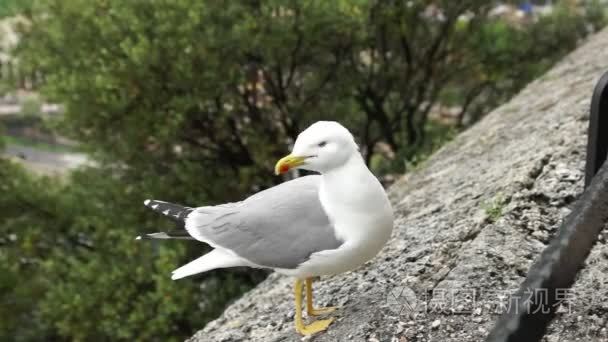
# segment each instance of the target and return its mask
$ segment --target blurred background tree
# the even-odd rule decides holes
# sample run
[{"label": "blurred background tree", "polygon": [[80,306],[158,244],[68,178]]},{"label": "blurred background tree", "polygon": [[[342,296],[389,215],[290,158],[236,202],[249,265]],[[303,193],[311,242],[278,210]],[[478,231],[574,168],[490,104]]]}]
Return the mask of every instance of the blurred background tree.
[{"label": "blurred background tree", "polygon": [[415,164],[460,130],[480,119],[485,112],[506,100],[569,51],[586,35],[604,26],[604,9],[594,2],[575,5],[562,1],[541,13],[518,8],[519,2],[459,1],[374,1],[358,0],[285,2],[276,0],[227,2],[191,0],[129,1],[107,0],[36,0],[15,10],[26,19],[20,23],[21,38],[14,55],[23,73],[43,75],[39,90],[46,100],[65,105],[65,112],[50,123],[59,133],[77,141],[95,163],[60,179],[31,175],[11,161],[0,161],[0,266],[0,340],[74,339],[79,340],[178,340],[188,336],[222,311],[224,305],[265,277],[263,272],[236,270],[218,271],[175,283],[169,279],[170,270],[202,253],[206,247],[196,243],[136,244],[133,239],[139,232],[171,226],[168,222],[141,208],[144,198],[157,198],[195,206],[235,200],[281,181],[271,174],[274,161],[285,154],[299,131],[318,119],[341,121],[354,132],[372,169],[385,180]]}]

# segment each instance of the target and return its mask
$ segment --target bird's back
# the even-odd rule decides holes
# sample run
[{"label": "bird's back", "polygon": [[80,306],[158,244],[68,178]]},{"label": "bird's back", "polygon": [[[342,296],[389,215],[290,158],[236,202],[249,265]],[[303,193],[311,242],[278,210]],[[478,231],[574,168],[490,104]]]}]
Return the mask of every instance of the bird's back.
[{"label": "bird's back", "polygon": [[311,254],[321,250],[335,249],[343,243],[336,238],[332,225],[320,202],[318,194],[320,175],[302,177],[283,183],[255,194],[243,201],[221,205],[196,208],[186,219],[186,228],[192,236],[213,246],[230,250],[239,256],[259,266],[275,268],[295,268],[309,258]]}]

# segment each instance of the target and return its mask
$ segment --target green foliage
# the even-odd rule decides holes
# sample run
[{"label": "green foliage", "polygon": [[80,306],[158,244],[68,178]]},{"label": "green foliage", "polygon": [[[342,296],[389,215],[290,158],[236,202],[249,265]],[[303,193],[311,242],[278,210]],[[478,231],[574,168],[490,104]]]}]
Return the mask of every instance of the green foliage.
[{"label": "green foliage", "polygon": [[[30,329],[41,327],[42,331],[33,332],[40,338],[55,334],[82,340],[93,337],[97,339],[112,336],[126,338],[135,338],[131,327],[127,331],[121,326],[123,322],[139,326],[146,336],[151,329],[163,334],[171,327],[147,326],[146,319],[171,314],[165,311],[143,317],[141,310],[135,310],[141,302],[155,303],[164,309],[170,310],[175,299],[166,301],[161,298],[161,290],[168,281],[159,275],[169,270],[161,264],[175,257],[164,251],[157,256],[143,246],[135,244],[118,230],[107,230],[110,226],[133,227],[133,211],[118,216],[106,214],[117,211],[121,199],[127,199],[128,192],[120,191],[120,195],[109,193],[118,189],[110,184],[112,180],[100,174],[82,179],[80,174],[73,175],[73,184],[69,188],[56,184],[49,179],[33,179],[14,166],[3,160],[2,168],[2,194],[0,205],[3,209],[3,217],[6,221],[2,226],[1,236],[10,238],[3,242],[2,255],[10,266],[13,274],[30,275],[18,277],[27,283],[14,287],[8,298],[27,299],[21,302],[1,306],[9,311],[1,318],[12,317],[19,321],[32,321],[27,317],[34,312],[34,324],[15,324],[13,329],[24,329],[7,334],[29,340]],[[137,290],[146,287],[152,290],[137,297]],[[168,253],[179,253],[180,247],[176,246]],[[30,291],[24,297],[20,292]],[[14,314],[21,311],[21,315]]]},{"label": "green foliage", "polygon": [[[492,4],[482,0],[429,2],[319,1],[286,2],[277,0],[256,2],[174,1],[139,2],[67,0],[39,0],[35,5],[18,54],[25,66],[46,75],[45,95],[67,105],[67,113],[60,125],[69,136],[87,143],[100,159],[125,162],[140,177],[169,173],[199,172],[199,182],[190,185],[210,195],[210,199],[234,200],[233,196],[252,191],[250,184],[271,185],[266,176],[273,160],[282,155],[301,129],[319,119],[341,120],[356,133],[369,162],[377,143],[385,143],[403,160],[390,162],[399,173],[430,141],[429,116],[438,102],[463,109],[456,119],[458,128],[474,122],[485,112],[513,94],[575,46],[590,29],[602,27],[604,17],[595,13],[574,11],[564,5],[550,15],[516,24],[488,17]],[[218,187],[204,180],[231,177],[247,181]]]},{"label": "green foliage", "polygon": [[502,193],[498,193],[493,200],[487,203],[483,206],[486,216],[487,215],[489,222],[496,222],[503,215],[503,211],[504,207],[507,203],[507,201]]},{"label": "green foliage", "polygon": [[[592,2],[588,8],[574,9],[566,2],[560,2],[553,10],[551,14],[542,16],[524,26],[510,24],[504,21],[494,20],[483,23],[476,34],[471,36],[469,48],[473,51],[472,55],[479,64],[478,72],[474,74],[472,78],[477,80],[485,89],[482,102],[478,102],[478,108],[471,113],[473,121],[477,120],[484,112],[509,98],[526,84],[538,77],[557,61],[574,48],[590,31],[598,29],[605,25],[605,16],[596,10]],[[465,94],[457,91],[452,96],[460,99]]]},{"label": "green foliage", "polygon": [[2,122],[0,120],[0,151],[1,153],[4,148],[6,143],[6,137],[4,133],[5,132],[5,128]]},{"label": "green foliage", "polygon": [[108,177],[109,170],[88,169],[76,172],[64,183],[58,184],[57,180],[28,176],[17,166],[0,158],[0,206],[4,223],[0,227],[0,257],[3,272],[0,278],[0,340],[46,340],[55,337],[78,340],[180,340],[218,314],[226,301],[249,287],[240,274],[230,274],[202,280],[214,297],[212,305],[199,309],[199,288],[196,281],[173,282],[168,275],[183,258],[186,246],[182,244],[160,244],[136,243],[133,238],[143,226],[157,226],[161,222],[138,206],[142,194],[135,192],[135,187],[126,186],[113,177]]},{"label": "green foliage", "polygon": [[[22,39],[16,52],[22,70],[44,74],[43,94],[49,101],[64,104],[67,112],[54,124],[62,133],[80,142],[100,167],[79,171],[62,181],[32,178],[5,160],[0,166],[0,225],[2,273],[0,277],[0,340],[176,340],[187,336],[221,311],[224,305],[262,277],[259,273],[221,271],[174,283],[168,277],[170,270],[205,251],[199,243],[136,244],[132,238],[143,229],[157,230],[168,225],[164,219],[143,211],[141,202],[150,197],[192,205],[232,201],[282,180],[271,177],[274,160],[285,154],[299,131],[318,119],[339,120],[353,130],[374,170],[380,173],[400,172],[418,163],[465,125],[475,122],[486,110],[512,95],[569,50],[588,32],[586,22],[601,27],[604,16],[558,9],[554,14],[519,26],[488,17],[489,1],[278,1],[212,1],[190,0],[129,1],[113,0],[36,0],[26,14],[30,23],[22,26]],[[460,108],[455,124],[431,119],[436,104]],[[380,145],[389,147],[391,153],[374,153]],[[428,9],[434,6],[441,9],[441,16]]]},{"label": "green foliage", "polygon": [[4,18],[13,16],[19,14],[22,10],[26,8],[31,4],[32,0],[2,0],[0,3],[0,18]]}]

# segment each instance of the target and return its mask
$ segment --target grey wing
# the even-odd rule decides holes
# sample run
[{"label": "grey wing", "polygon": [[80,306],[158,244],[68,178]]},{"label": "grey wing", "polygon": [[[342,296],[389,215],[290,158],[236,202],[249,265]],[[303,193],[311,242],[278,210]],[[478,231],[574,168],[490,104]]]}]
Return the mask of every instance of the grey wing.
[{"label": "grey wing", "polygon": [[308,259],[312,253],[339,248],[342,243],[335,235],[333,227],[318,198],[320,176],[305,176],[281,184],[258,193],[241,202],[211,207],[200,207],[193,211],[186,220],[186,228],[195,238],[232,251],[239,256],[264,267],[293,269]]}]

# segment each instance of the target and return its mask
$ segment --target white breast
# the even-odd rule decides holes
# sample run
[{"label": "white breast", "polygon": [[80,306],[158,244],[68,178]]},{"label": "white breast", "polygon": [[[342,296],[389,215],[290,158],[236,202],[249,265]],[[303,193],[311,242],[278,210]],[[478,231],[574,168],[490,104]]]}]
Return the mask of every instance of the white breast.
[{"label": "white breast", "polygon": [[280,272],[302,278],[307,277],[342,273],[356,268],[372,258],[380,251],[389,238],[393,227],[393,212],[385,192],[381,185],[363,164],[364,169],[348,170],[348,177],[337,174],[323,175],[323,181],[319,192],[320,200],[335,228],[337,237],[345,242],[337,249],[318,252],[313,254],[309,260],[301,265],[295,270],[276,270]]}]

